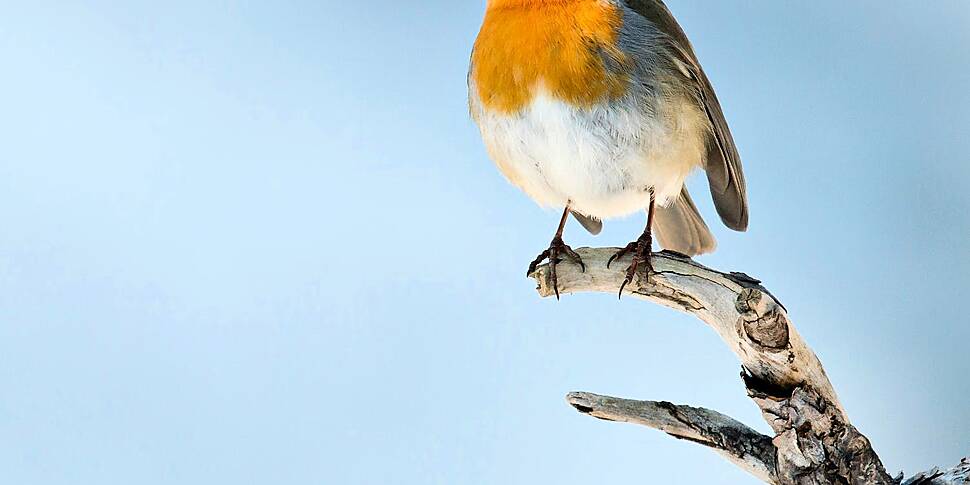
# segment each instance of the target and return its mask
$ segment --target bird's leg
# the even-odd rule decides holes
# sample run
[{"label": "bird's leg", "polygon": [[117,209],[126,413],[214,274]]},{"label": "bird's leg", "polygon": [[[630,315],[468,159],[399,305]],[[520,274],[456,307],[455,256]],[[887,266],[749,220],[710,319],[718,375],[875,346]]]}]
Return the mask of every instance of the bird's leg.
[{"label": "bird's leg", "polygon": [[608,269],[613,262],[618,260],[630,253],[633,253],[633,259],[627,270],[625,279],[619,290],[619,297],[622,298],[623,291],[628,284],[631,283],[638,270],[642,268],[646,277],[649,278],[649,275],[653,270],[651,259],[652,241],[652,227],[654,218],[655,206],[655,194],[653,188],[650,188],[650,203],[647,212],[647,224],[643,233],[638,239],[619,251],[611,257],[607,264]]},{"label": "bird's leg", "polygon": [[560,297],[557,276],[557,264],[562,261],[561,257],[564,256],[581,266],[583,272],[585,272],[585,265],[580,256],[571,248],[563,242],[562,236],[570,211],[568,204],[564,211],[555,236],[550,244],[549,248],[544,251],[530,264],[527,275],[532,275],[543,260],[549,259],[550,278],[558,301]]}]

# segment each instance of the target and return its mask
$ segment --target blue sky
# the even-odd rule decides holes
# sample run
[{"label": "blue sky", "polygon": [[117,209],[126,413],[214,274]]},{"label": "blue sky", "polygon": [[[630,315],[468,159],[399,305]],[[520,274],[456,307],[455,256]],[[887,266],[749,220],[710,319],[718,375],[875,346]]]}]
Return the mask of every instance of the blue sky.
[{"label": "blue sky", "polygon": [[[25,484],[398,483],[496,484],[614,482],[746,484],[754,481],[705,450],[646,429],[603,423],[577,415],[562,400],[567,391],[582,390],[710,407],[767,430],[743,391],[735,358],[699,321],[643,302],[592,294],[541,302],[523,275],[527,264],[547,243],[558,219],[507,184],[487,158],[467,113],[464,82],[468,56],[485,5],[482,1],[7,2],[0,24],[0,134],[0,482]],[[721,228],[707,198],[696,197],[721,246],[704,264],[757,275],[784,301],[800,331],[819,354],[854,422],[872,441],[892,473],[954,463],[970,452],[970,323],[963,305],[970,297],[970,9],[965,0],[812,2],[670,0],[715,84],[744,159],[752,206],[750,231],[740,235]],[[642,230],[642,217],[610,222],[597,239],[571,224],[566,240],[575,246],[625,244]],[[703,179],[689,182],[703,195]]]}]

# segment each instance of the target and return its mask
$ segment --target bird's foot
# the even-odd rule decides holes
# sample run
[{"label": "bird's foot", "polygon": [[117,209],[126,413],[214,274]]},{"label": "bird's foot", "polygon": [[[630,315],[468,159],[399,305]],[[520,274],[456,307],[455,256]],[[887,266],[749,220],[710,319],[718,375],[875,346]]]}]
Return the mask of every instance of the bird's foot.
[{"label": "bird's foot", "polygon": [[649,282],[649,276],[653,269],[651,257],[652,235],[648,233],[644,233],[637,241],[631,243],[613,255],[607,263],[608,269],[612,263],[621,259],[632,252],[633,256],[632,262],[626,271],[626,277],[619,290],[619,297],[622,298],[623,291],[627,285],[631,283],[639,270]]},{"label": "bird's foot", "polygon": [[569,246],[564,243],[561,237],[556,236],[552,241],[548,249],[542,252],[529,266],[527,275],[531,275],[535,273],[539,264],[548,258],[549,262],[550,277],[557,299],[560,299],[557,274],[557,266],[565,257],[580,265],[583,272],[585,272],[586,268],[582,258]]}]

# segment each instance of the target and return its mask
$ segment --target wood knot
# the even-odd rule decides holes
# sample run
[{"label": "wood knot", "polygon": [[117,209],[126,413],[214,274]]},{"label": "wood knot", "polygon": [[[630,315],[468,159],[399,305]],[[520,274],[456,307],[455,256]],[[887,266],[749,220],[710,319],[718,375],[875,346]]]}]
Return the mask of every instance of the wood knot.
[{"label": "wood knot", "polygon": [[738,324],[739,335],[762,347],[773,350],[784,350],[788,348],[790,340],[789,320],[783,308],[761,290],[753,288],[743,289],[739,295],[736,304],[736,308],[741,315]]}]

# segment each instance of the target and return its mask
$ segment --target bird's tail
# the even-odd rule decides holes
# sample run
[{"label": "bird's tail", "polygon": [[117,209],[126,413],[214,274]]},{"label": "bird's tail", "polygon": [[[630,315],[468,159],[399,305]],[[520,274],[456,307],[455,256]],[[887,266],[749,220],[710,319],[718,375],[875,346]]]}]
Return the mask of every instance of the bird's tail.
[{"label": "bird's tail", "polygon": [[680,195],[667,207],[657,207],[653,228],[661,247],[691,256],[712,252],[716,247],[716,241],[694,204],[685,186]]},{"label": "bird's tail", "polygon": [[570,212],[574,217],[591,235],[598,235],[602,231],[603,225],[602,221],[573,211]]}]

